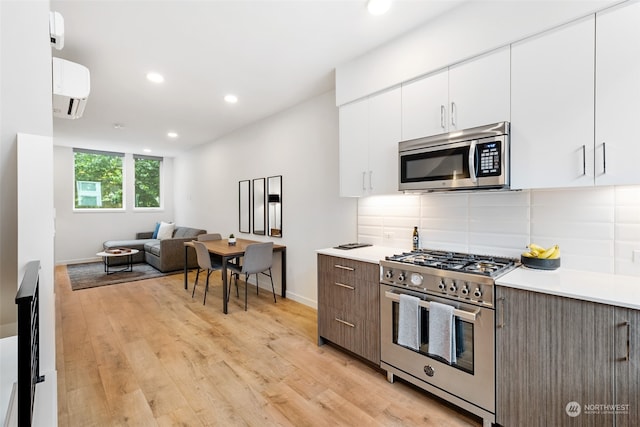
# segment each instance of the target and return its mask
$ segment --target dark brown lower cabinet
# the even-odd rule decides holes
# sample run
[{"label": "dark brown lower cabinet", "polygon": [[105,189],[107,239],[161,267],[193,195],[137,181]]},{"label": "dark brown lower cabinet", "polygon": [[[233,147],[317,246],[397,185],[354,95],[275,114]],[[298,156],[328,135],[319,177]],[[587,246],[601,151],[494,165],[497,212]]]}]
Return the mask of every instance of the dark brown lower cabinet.
[{"label": "dark brown lower cabinet", "polygon": [[379,291],[379,265],[376,264],[318,254],[318,342],[320,346],[327,340],[344,348],[378,365],[380,361]]},{"label": "dark brown lower cabinet", "polygon": [[[639,342],[640,315],[638,311],[618,308],[612,306],[498,286],[496,290],[496,422],[503,426],[635,426],[640,425],[638,417],[640,403]],[[630,339],[627,351],[627,334]],[[629,361],[625,359],[629,351]]]},{"label": "dark brown lower cabinet", "polygon": [[640,311],[622,308],[615,308],[615,345],[614,352],[615,374],[615,401],[619,404],[628,404],[627,413],[617,410],[616,419],[616,426],[629,427],[640,426]]}]

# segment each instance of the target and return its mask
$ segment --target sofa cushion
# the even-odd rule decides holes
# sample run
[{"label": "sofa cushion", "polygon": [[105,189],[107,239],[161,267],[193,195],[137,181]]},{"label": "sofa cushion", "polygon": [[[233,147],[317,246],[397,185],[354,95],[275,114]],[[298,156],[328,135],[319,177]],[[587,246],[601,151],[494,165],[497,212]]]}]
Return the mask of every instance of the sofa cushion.
[{"label": "sofa cushion", "polygon": [[156,224],[151,238],[156,239],[157,237],[160,226],[160,222],[157,222]]},{"label": "sofa cushion", "polygon": [[205,230],[198,229],[187,227],[176,227],[175,232],[173,237],[176,238],[195,238],[200,234],[206,233],[205,232]]},{"label": "sofa cushion", "polygon": [[144,244],[144,251],[153,254],[157,256],[160,256],[160,252],[161,244],[160,240],[151,240],[153,241],[149,241]]},{"label": "sofa cushion", "polygon": [[161,240],[166,239],[172,238],[174,233],[175,225],[176,224],[171,223],[161,222],[160,226],[158,231],[157,238]]}]

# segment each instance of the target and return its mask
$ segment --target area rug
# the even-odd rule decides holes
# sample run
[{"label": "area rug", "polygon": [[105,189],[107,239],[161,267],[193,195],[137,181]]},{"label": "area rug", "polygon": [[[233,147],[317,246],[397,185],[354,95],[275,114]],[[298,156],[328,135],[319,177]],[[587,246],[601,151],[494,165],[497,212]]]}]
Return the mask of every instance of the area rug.
[{"label": "area rug", "polygon": [[67,270],[71,285],[72,290],[77,290],[116,284],[120,283],[131,282],[174,274],[178,274],[183,273],[183,270],[164,273],[157,270],[150,265],[145,263],[133,264],[133,272],[119,272],[107,275],[104,271],[104,266],[102,262],[91,262],[93,263],[72,264],[67,266]]}]

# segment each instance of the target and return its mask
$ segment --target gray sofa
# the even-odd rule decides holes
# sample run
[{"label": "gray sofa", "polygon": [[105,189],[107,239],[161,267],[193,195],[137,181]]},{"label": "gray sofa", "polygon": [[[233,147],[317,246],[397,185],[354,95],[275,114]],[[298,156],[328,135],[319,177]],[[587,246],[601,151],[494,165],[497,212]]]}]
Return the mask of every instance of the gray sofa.
[{"label": "gray sofa", "polygon": [[[184,269],[184,255],[185,251],[184,242],[190,241],[196,239],[198,235],[206,233],[206,230],[176,226],[172,238],[160,240],[158,239],[152,239],[153,232],[140,232],[136,234],[136,238],[131,240],[113,240],[104,242],[103,245],[104,250],[121,247],[136,249],[140,251],[132,257],[132,263],[139,263],[146,262],[162,272],[166,272]],[[194,248],[188,248],[187,255],[187,262],[188,268],[197,268],[197,261]],[[124,263],[124,259],[115,258],[113,264]]]}]

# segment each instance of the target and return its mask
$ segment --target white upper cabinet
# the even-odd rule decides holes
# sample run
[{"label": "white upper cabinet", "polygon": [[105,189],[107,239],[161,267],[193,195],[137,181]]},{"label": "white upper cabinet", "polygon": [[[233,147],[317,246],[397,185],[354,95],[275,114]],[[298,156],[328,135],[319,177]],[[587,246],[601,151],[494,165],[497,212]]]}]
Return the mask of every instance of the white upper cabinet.
[{"label": "white upper cabinet", "polygon": [[515,189],[528,188],[570,187],[593,185],[594,107],[594,80],[595,18],[591,16],[512,45],[511,56],[511,187]]},{"label": "white upper cabinet", "polygon": [[640,113],[640,2],[633,2],[605,11],[596,15],[596,75],[595,175],[596,184],[603,185],[636,184],[640,182],[640,175],[637,164],[640,159],[640,142],[637,136]]},{"label": "white upper cabinet", "polygon": [[408,140],[447,132],[448,126],[448,71],[446,69],[421,79],[402,85],[402,140]]},{"label": "white upper cabinet", "polygon": [[401,93],[399,87],[341,107],[339,111],[340,129],[340,196],[345,197],[354,197],[370,195],[394,193],[398,191],[398,144],[401,134]]},{"label": "white upper cabinet", "polygon": [[369,106],[368,99],[341,106],[339,112],[339,144],[340,196],[358,196],[362,195],[365,185],[363,173],[368,170],[368,147],[369,129],[368,125],[369,121]]},{"label": "white upper cabinet", "polygon": [[508,46],[457,65],[402,86],[402,139],[407,140],[509,120],[510,68],[510,50]]},{"label": "white upper cabinet", "polygon": [[461,130],[510,120],[510,50],[508,46],[472,60],[453,66],[449,70],[449,131]]}]

